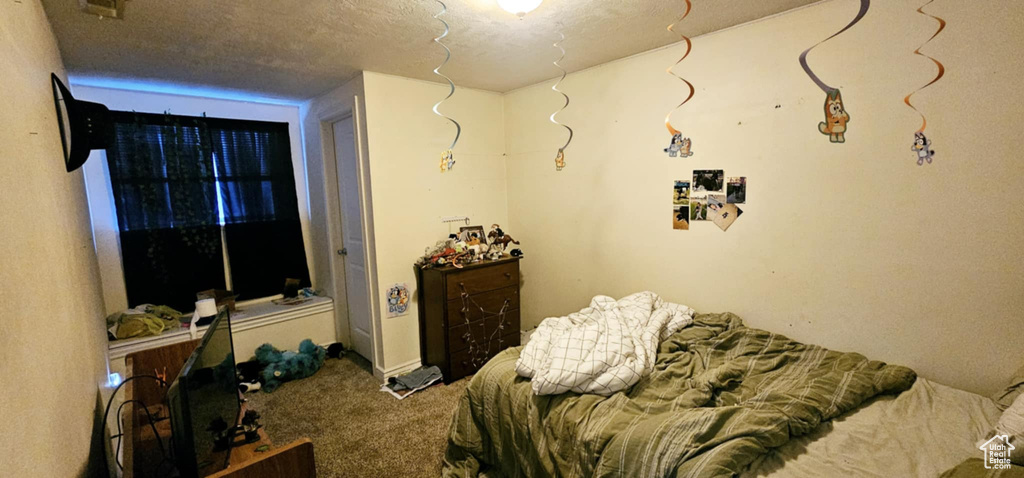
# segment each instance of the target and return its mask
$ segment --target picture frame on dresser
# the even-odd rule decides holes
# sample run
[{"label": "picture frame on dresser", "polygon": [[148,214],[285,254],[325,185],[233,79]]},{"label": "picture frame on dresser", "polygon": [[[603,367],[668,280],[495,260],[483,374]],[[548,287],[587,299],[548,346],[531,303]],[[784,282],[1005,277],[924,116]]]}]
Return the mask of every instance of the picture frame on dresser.
[{"label": "picture frame on dresser", "polygon": [[519,257],[505,257],[499,260],[479,262],[462,267],[446,266],[423,269],[416,266],[421,361],[424,366],[435,365],[441,369],[445,384],[449,384],[474,373],[488,360],[504,349],[520,345],[520,286]]}]

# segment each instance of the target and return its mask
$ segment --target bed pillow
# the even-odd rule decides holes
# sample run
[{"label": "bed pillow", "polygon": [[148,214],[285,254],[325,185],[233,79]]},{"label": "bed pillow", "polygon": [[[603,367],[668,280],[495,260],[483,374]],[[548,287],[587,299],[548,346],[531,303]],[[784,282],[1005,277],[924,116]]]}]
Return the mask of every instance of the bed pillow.
[{"label": "bed pillow", "polygon": [[1019,396],[1024,392],[1024,365],[1015,372],[1008,386],[991,397],[1001,410],[1006,410],[1015,400]]}]

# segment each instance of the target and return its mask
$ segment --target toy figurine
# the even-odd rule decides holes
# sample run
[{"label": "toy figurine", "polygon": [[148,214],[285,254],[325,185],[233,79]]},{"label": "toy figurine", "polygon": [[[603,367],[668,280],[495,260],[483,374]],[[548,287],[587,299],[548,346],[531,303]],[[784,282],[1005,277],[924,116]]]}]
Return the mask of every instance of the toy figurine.
[{"label": "toy figurine", "polygon": [[850,120],[850,116],[845,110],[841,94],[838,89],[834,89],[829,92],[824,105],[824,110],[826,121],[819,123],[819,130],[821,133],[829,136],[832,143],[844,143],[847,129],[847,124]]},{"label": "toy figurine", "polygon": [[691,151],[691,142],[690,138],[684,138],[680,132],[673,133],[670,147],[664,149],[664,152],[668,153],[669,157],[689,157],[693,155]]},{"label": "toy figurine", "polygon": [[261,417],[259,413],[255,410],[249,409],[245,413],[241,421],[240,430],[244,433],[245,443],[253,443],[259,441],[260,439],[258,431],[263,425],[258,422]]},{"label": "toy figurine", "polygon": [[451,149],[441,152],[440,169],[441,172],[449,171],[453,169],[455,162],[452,151]]},{"label": "toy figurine", "polygon": [[926,138],[923,132],[916,132],[914,138],[914,142],[912,146],[912,151],[916,152],[918,157],[917,163],[920,167],[926,161],[931,164],[935,151],[930,149],[932,143],[931,140]]},{"label": "toy figurine", "polygon": [[498,224],[493,224],[490,231],[487,236],[489,241],[493,244],[500,244],[502,251],[511,243],[518,245],[521,244],[502,230]]},{"label": "toy figurine", "polygon": [[556,170],[561,171],[565,167],[565,163],[564,150],[560,147],[556,156],[555,160]]},{"label": "toy figurine", "polygon": [[490,260],[500,260],[503,256],[503,252],[502,248],[499,243],[495,242],[490,245],[488,250],[485,256]]}]

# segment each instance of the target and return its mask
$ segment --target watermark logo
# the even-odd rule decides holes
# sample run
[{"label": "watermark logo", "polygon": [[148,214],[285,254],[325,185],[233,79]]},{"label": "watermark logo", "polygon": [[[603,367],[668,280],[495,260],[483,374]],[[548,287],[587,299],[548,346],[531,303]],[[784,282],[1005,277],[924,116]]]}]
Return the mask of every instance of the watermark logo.
[{"label": "watermark logo", "polygon": [[1011,452],[1015,448],[1010,442],[1009,435],[996,435],[978,447],[984,452],[984,467],[987,469],[1009,469]]}]

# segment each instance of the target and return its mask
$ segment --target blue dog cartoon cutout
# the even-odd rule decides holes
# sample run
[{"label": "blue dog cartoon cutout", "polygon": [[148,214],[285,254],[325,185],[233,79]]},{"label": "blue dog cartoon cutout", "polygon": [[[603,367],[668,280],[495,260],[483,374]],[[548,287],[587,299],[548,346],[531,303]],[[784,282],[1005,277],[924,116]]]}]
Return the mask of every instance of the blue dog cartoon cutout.
[{"label": "blue dog cartoon cutout", "polygon": [[403,284],[401,285],[395,285],[387,291],[388,310],[389,316],[396,316],[404,314],[408,310],[409,296],[408,288]]},{"label": "blue dog cartoon cutout", "polygon": [[917,132],[914,136],[914,141],[911,150],[917,153],[917,163],[920,167],[926,161],[931,165],[935,151],[930,149],[932,143],[930,139],[927,139],[923,132]]},{"label": "blue dog cartoon cutout", "polygon": [[664,152],[668,153],[669,157],[681,157],[685,158],[694,155],[691,151],[691,142],[690,138],[684,138],[681,133],[674,133],[669,147],[664,149]]}]

